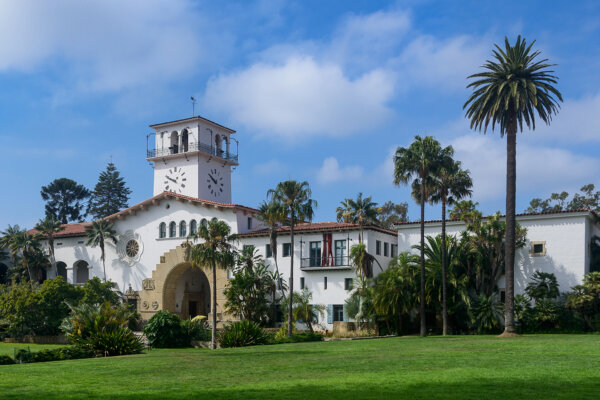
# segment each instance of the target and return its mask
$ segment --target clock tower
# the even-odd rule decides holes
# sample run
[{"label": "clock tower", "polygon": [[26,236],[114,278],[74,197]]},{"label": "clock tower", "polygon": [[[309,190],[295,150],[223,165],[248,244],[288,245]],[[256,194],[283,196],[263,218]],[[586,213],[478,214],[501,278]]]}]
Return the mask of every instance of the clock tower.
[{"label": "clock tower", "polygon": [[[238,165],[237,140],[230,136],[236,132],[231,129],[199,116],[175,121],[150,125],[154,132],[148,136],[147,160],[154,165],[154,195],[167,191],[192,197],[224,203],[232,203],[231,182],[231,168]],[[155,149],[150,148],[153,140]]]}]

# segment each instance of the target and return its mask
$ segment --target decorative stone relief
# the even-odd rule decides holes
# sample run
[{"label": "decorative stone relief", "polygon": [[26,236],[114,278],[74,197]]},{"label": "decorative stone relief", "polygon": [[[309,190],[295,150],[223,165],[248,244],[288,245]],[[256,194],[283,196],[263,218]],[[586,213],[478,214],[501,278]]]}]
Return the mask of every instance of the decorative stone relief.
[{"label": "decorative stone relief", "polygon": [[144,249],[142,240],[139,234],[135,233],[131,230],[127,230],[126,232],[119,236],[119,239],[117,243],[117,253],[121,261],[130,266],[135,265],[140,259]]},{"label": "decorative stone relief", "polygon": [[148,301],[143,301],[142,303],[142,307],[145,309],[148,309],[149,308],[149,304]]},{"label": "decorative stone relief", "polygon": [[144,290],[146,290],[150,291],[155,289],[155,283],[154,279],[147,278],[142,281],[142,286]]},{"label": "decorative stone relief", "polygon": [[153,301],[152,304],[152,308],[153,310],[157,310],[159,306],[159,305],[158,301]]}]

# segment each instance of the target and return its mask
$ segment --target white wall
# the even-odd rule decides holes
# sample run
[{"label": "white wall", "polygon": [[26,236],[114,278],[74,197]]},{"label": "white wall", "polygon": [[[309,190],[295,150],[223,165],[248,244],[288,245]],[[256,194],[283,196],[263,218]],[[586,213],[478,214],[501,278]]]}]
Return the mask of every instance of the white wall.
[{"label": "white wall", "polygon": [[[515,266],[515,293],[523,293],[532,273],[538,270],[545,272],[554,273],[557,278],[561,291],[568,291],[571,287],[580,283],[589,268],[589,243],[591,219],[591,213],[562,213],[556,214],[518,216],[517,221],[521,226],[527,228],[527,243],[525,247],[517,250]],[[399,225],[398,237],[399,251],[410,251],[416,253],[412,246],[420,243],[420,225],[416,223]],[[532,241],[546,241],[546,256],[533,256],[529,254]],[[463,222],[452,221],[447,224],[447,235],[457,235],[466,228]],[[430,222],[425,225],[425,235],[437,235],[441,233],[441,222]],[[504,288],[504,277],[498,283],[499,288]],[[599,231],[596,226],[593,231]]]}]

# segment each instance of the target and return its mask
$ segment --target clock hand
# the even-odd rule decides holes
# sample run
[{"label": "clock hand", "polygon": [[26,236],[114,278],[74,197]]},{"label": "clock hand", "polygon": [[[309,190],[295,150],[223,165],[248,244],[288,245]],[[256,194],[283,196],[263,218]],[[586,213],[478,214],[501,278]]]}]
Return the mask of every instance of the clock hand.
[{"label": "clock hand", "polygon": [[212,180],[214,184],[217,184],[217,180],[215,179],[210,175],[209,176],[211,180]]},{"label": "clock hand", "polygon": [[167,176],[166,178],[174,183],[177,183],[177,181]]}]

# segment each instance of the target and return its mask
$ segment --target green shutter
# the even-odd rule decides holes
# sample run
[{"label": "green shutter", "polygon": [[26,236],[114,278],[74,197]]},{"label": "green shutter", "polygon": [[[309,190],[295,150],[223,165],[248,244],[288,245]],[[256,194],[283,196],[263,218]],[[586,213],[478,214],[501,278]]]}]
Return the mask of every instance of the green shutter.
[{"label": "green shutter", "polygon": [[327,322],[328,324],[332,324],[333,322],[333,306],[332,304],[328,304],[327,307]]}]

